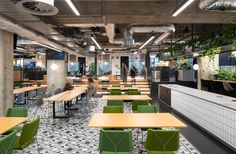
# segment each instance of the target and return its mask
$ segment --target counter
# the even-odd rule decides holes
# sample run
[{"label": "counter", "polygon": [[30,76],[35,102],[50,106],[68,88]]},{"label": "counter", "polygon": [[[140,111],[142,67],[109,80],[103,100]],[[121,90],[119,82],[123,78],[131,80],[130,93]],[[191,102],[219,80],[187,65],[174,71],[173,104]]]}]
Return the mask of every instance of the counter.
[{"label": "counter", "polygon": [[173,84],[170,85],[166,84],[160,84],[159,87],[159,95],[158,93],[159,100],[165,103],[175,110],[182,114],[206,130],[231,147],[236,151],[236,98],[231,97],[209,92],[191,88],[179,85]]}]

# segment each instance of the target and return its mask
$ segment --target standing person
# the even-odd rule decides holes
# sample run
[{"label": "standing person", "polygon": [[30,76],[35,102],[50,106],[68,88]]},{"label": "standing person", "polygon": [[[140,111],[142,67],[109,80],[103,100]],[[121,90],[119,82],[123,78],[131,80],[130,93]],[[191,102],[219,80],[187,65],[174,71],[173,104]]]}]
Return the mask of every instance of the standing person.
[{"label": "standing person", "polygon": [[132,77],[132,81],[135,85],[136,79],[135,81],[135,77],[137,73],[137,69],[133,66],[132,66],[130,71],[131,79]]},{"label": "standing person", "polygon": [[94,96],[96,94],[96,90],[93,79],[91,78],[92,77],[88,78],[88,93],[90,93]]},{"label": "standing person", "polygon": [[125,64],[122,63],[122,71],[123,79],[123,83],[126,84],[127,82],[128,73],[128,69]]}]

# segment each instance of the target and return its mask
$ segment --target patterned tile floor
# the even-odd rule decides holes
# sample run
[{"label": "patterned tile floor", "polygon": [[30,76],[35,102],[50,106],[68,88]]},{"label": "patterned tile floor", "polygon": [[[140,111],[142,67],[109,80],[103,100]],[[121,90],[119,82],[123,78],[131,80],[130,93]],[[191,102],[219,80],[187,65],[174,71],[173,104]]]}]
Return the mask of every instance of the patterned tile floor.
[{"label": "patterned tile floor", "polygon": [[[98,99],[98,103],[93,103],[91,106],[83,107],[79,110],[73,112],[73,116],[68,119],[53,119],[51,114],[45,116],[45,113],[49,112],[44,112],[46,107],[40,108],[34,107],[30,108],[30,113],[32,117],[41,116],[41,122],[39,131],[37,137],[37,141],[36,141],[25,149],[24,153],[29,154],[99,154],[98,143],[99,129],[90,129],[86,127],[90,119],[92,114],[98,112],[102,112],[102,109],[105,104],[105,100]],[[177,152],[177,154],[200,154],[194,146],[185,138],[181,134],[180,143],[180,148]],[[140,148],[141,134],[138,135],[139,137],[138,142],[137,139],[137,130],[133,130],[133,154],[137,154]],[[125,106],[125,112],[130,112],[130,105],[127,103]],[[23,152],[23,151],[15,151],[14,154],[19,154]]]}]

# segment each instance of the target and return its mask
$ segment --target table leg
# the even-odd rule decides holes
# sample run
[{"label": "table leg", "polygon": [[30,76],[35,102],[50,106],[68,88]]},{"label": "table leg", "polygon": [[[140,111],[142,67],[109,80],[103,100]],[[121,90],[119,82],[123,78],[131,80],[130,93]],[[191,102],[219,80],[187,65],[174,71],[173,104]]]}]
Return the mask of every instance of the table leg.
[{"label": "table leg", "polygon": [[53,101],[53,118],[57,117],[55,115],[55,101]]}]

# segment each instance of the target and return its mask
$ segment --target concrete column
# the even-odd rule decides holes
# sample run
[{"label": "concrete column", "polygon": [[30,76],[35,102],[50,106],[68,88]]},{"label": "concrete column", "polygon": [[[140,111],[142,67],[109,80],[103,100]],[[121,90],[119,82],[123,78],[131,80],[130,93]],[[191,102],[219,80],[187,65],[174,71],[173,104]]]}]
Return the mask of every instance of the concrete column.
[{"label": "concrete column", "polygon": [[66,81],[66,65],[65,60],[47,60],[47,91],[51,93],[52,94],[54,94],[56,89],[59,88],[63,89],[65,85]]},{"label": "concrete column", "polygon": [[8,108],[13,106],[13,39],[13,34],[6,31],[0,29],[0,116],[6,115],[5,114]]},{"label": "concrete column", "polygon": [[202,62],[200,57],[198,57],[197,60],[197,64],[199,65],[199,69],[197,71],[197,89],[201,89],[200,90],[202,89],[201,84],[201,75],[202,69],[201,64]]}]

